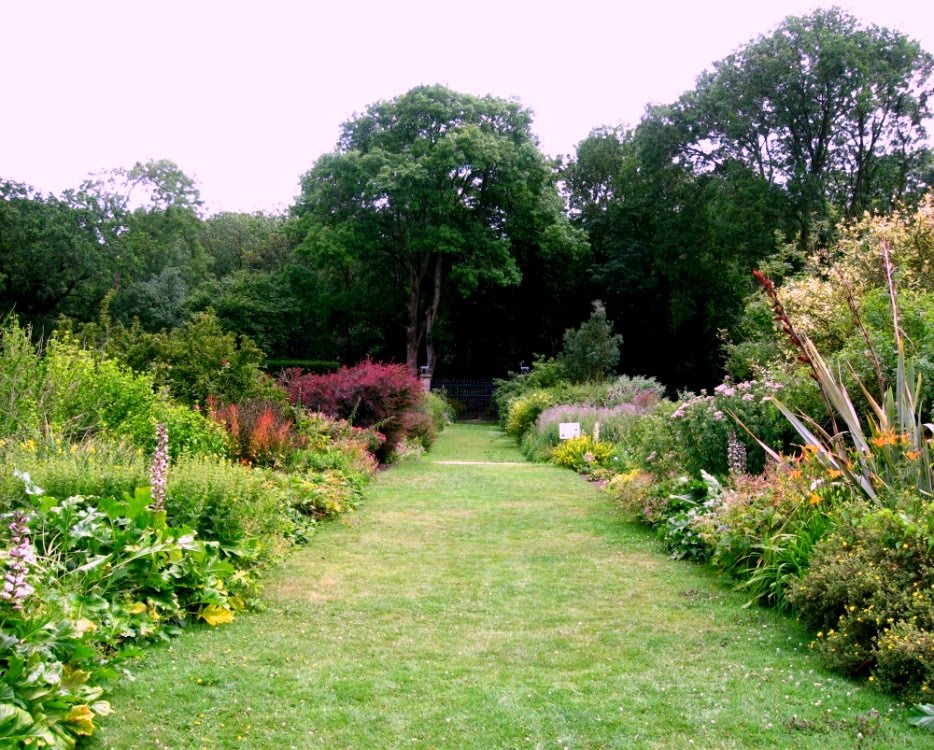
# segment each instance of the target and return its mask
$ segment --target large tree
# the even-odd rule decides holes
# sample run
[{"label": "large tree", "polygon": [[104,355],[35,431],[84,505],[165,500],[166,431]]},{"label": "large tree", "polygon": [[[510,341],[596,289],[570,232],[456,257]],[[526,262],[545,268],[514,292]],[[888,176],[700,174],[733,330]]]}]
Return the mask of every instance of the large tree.
[{"label": "large tree", "polygon": [[111,249],[103,240],[100,215],[89,207],[77,204],[72,200],[42,195],[19,183],[0,180],[0,316],[12,311],[41,328],[49,328],[60,314],[87,318],[96,308],[111,283],[116,260]]},{"label": "large tree", "polygon": [[339,270],[349,287],[366,280],[374,292],[391,297],[404,325],[406,362],[414,372],[422,352],[432,373],[436,364],[436,329],[443,296],[455,290],[466,297],[481,284],[514,285],[521,279],[515,255],[516,244],[534,245],[547,251],[581,242],[566,224],[557,201],[554,169],[540,152],[531,130],[531,113],[513,101],[457,93],[440,86],[420,87],[390,101],[378,103],[343,125],[337,151],[322,157],[302,179],[302,193],[292,210],[301,250]]},{"label": "large tree", "polygon": [[788,17],[772,34],[762,36],[721,61],[699,78],[697,87],[683,96],[670,112],[671,119],[686,135],[681,155],[701,169],[716,169],[730,162],[741,162],[773,185],[781,186],[790,198],[802,237],[806,239],[813,223],[837,217],[851,218],[868,209],[885,209],[918,188],[928,153],[924,123],[930,115],[934,58],[908,37],[889,29],[863,25],[840,9],[831,8],[800,17]]}]

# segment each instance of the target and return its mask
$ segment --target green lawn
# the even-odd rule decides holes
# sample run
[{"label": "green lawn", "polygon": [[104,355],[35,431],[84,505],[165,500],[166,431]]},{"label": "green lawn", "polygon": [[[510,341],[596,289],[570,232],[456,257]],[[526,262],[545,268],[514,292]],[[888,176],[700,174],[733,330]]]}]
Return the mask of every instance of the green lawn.
[{"label": "green lawn", "polygon": [[[596,749],[601,748],[931,748],[931,735],[905,724],[903,710],[890,698],[825,672],[808,650],[806,636],[792,620],[750,607],[702,568],[668,560],[649,533],[618,518],[609,500],[570,471],[525,464],[510,440],[489,425],[462,425],[446,430],[433,453],[382,473],[363,508],[350,518],[324,528],[308,548],[294,555],[268,579],[268,610],[215,629],[192,632],[148,654],[113,700],[116,712],[90,747],[119,749],[304,748]],[[446,464],[441,461],[500,462],[471,465]]]}]

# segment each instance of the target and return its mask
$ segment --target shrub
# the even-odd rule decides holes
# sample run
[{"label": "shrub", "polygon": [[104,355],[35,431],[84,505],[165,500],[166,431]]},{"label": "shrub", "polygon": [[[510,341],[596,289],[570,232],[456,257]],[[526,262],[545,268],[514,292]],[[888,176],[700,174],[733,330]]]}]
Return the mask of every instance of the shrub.
[{"label": "shrub", "polygon": [[[154,392],[154,383],[150,376],[136,373],[120,362],[99,352],[82,348],[67,331],[53,337],[45,349],[31,343],[25,330],[12,327],[3,334],[3,353],[0,357],[0,377],[5,377],[3,396],[18,406],[7,410],[4,416],[6,435],[18,434],[25,437],[44,435],[46,440],[82,441],[91,437],[120,441],[126,439],[147,453],[154,448],[155,425],[161,421],[169,426],[173,456],[182,453],[222,455],[224,448],[223,432],[201,415]],[[14,368],[31,379],[29,384],[17,382],[14,377]]]},{"label": "shrub", "polygon": [[226,430],[229,458],[246,464],[270,467],[284,467],[289,466],[292,452],[303,443],[293,428],[294,422],[292,414],[280,403],[261,400],[252,400],[237,404],[227,404],[215,405],[212,399],[209,403],[209,412],[212,418]]},{"label": "shrub", "polygon": [[190,405],[205,405],[209,397],[229,403],[251,399],[284,400],[284,396],[277,388],[274,381],[261,370],[264,354],[249,338],[225,332],[214,313],[197,313],[190,321],[168,333],[156,335],[151,353],[154,358],[146,364],[154,372],[157,384],[166,386],[174,397]]},{"label": "shrub", "polygon": [[522,396],[532,391],[546,389],[559,385],[562,381],[562,373],[561,368],[555,360],[536,357],[528,373],[517,375],[513,373],[508,380],[494,379],[494,392],[492,398],[492,404],[500,420],[501,426],[505,427],[509,408],[512,402]]},{"label": "shrub", "polygon": [[165,506],[167,517],[172,523],[194,529],[204,538],[216,541],[229,552],[233,552],[248,536],[260,536],[264,531],[278,529],[283,515],[282,505],[279,498],[268,492],[259,473],[252,473],[248,468],[227,462],[197,457],[182,459],[170,468],[168,476]]},{"label": "shrub", "polygon": [[402,441],[420,446],[426,450],[430,449],[437,437],[437,429],[435,423],[430,414],[424,412],[410,411],[403,414],[401,418],[402,431],[404,435]]},{"label": "shrub", "polygon": [[133,442],[148,453],[154,449],[155,424],[166,423],[170,437],[169,452],[171,457],[176,458],[183,455],[190,456],[224,456],[227,448],[226,436],[222,427],[208,417],[203,411],[159,398],[153,408],[146,431],[132,436]]},{"label": "shrub", "polygon": [[304,374],[294,371],[287,372],[283,380],[292,403],[304,405],[307,409],[349,421],[356,426],[365,428],[376,427],[385,435],[385,443],[377,450],[382,460],[390,455],[399,441],[406,435],[405,414],[419,411],[425,394],[419,381],[404,365],[388,365],[366,361],[353,367],[342,367],[337,373],[322,375]]},{"label": "shrub", "polygon": [[859,677],[873,673],[885,689],[919,698],[934,688],[934,651],[924,647],[931,643],[934,626],[934,589],[930,583],[934,564],[934,503],[927,501],[919,511],[915,497],[908,493],[887,500],[892,507],[878,508],[864,502],[853,505],[837,528],[816,546],[807,575],[791,590],[790,597],[801,620],[818,633],[814,646],[827,666]]},{"label": "shrub", "polygon": [[512,401],[509,406],[505,426],[506,433],[519,438],[535,423],[542,411],[552,404],[552,398],[548,392],[543,390],[534,390]]},{"label": "shrub", "polygon": [[567,439],[560,443],[552,452],[551,461],[557,465],[573,469],[579,472],[588,472],[598,468],[608,468],[614,464],[616,457],[616,450],[614,444],[602,442],[597,442],[590,436],[583,435],[579,437]]},{"label": "shrub", "polygon": [[607,319],[605,307],[601,301],[594,301],[592,315],[577,329],[568,329],[564,335],[564,345],[558,361],[563,377],[573,382],[588,382],[605,380],[619,362],[622,336],[613,332],[613,323]]},{"label": "shrub", "polygon": [[654,485],[654,478],[651,474],[635,467],[628,471],[617,474],[609,480],[604,489],[614,500],[621,510],[641,520],[646,520],[653,515],[648,506],[655,494]]},{"label": "shrub", "polygon": [[0,328],[0,438],[16,434],[25,436],[38,434],[41,428],[41,416],[43,396],[43,367],[40,349],[31,341],[31,328],[20,326],[16,318],[10,315]]},{"label": "shrub", "polygon": [[665,387],[653,377],[623,375],[610,382],[599,405],[611,407],[623,404],[634,404],[640,407],[648,407],[665,397]]},{"label": "shrub", "polygon": [[130,368],[100,354],[80,347],[74,339],[66,334],[50,341],[44,357],[44,387],[47,393],[44,421],[55,435],[70,440],[79,440],[87,436],[101,433],[120,436],[152,434],[150,413],[156,401],[151,378],[133,373]]},{"label": "shrub", "polygon": [[424,406],[431,418],[436,431],[440,432],[448,425],[453,423],[456,418],[456,412],[455,408],[450,401],[444,394],[433,391],[425,395]]}]

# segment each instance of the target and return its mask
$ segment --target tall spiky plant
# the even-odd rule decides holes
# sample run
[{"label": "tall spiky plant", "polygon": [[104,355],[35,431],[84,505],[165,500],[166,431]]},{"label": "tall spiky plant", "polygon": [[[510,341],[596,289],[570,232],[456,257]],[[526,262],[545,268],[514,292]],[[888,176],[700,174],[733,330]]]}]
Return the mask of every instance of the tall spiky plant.
[{"label": "tall spiky plant", "polygon": [[[812,418],[795,413],[773,396],[773,401],[825,467],[841,476],[851,486],[875,501],[882,490],[909,482],[922,495],[933,497],[931,445],[926,434],[934,432],[934,425],[922,421],[920,373],[916,378],[913,365],[906,360],[889,245],[883,240],[882,254],[892,311],[897,354],[896,383],[876,399],[860,384],[873,413],[866,416],[866,430],[841,379],[835,376],[811,341],[795,332],[771,282],[759,272],[755,274],[765,288],[783,328],[800,352],[800,360],[808,365],[829,409],[842,420],[847,429],[839,430],[835,421],[829,432]],[[780,456],[759,441],[765,451],[778,461]]]}]

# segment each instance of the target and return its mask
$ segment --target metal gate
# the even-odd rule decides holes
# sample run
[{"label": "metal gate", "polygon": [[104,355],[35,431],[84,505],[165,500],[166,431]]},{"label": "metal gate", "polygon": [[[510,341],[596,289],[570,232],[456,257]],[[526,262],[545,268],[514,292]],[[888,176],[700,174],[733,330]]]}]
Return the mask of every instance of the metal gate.
[{"label": "metal gate", "polygon": [[492,419],[491,400],[494,387],[493,378],[449,378],[445,379],[435,379],[432,383],[431,390],[443,393],[453,401],[457,402],[464,410],[458,415],[462,419]]}]

